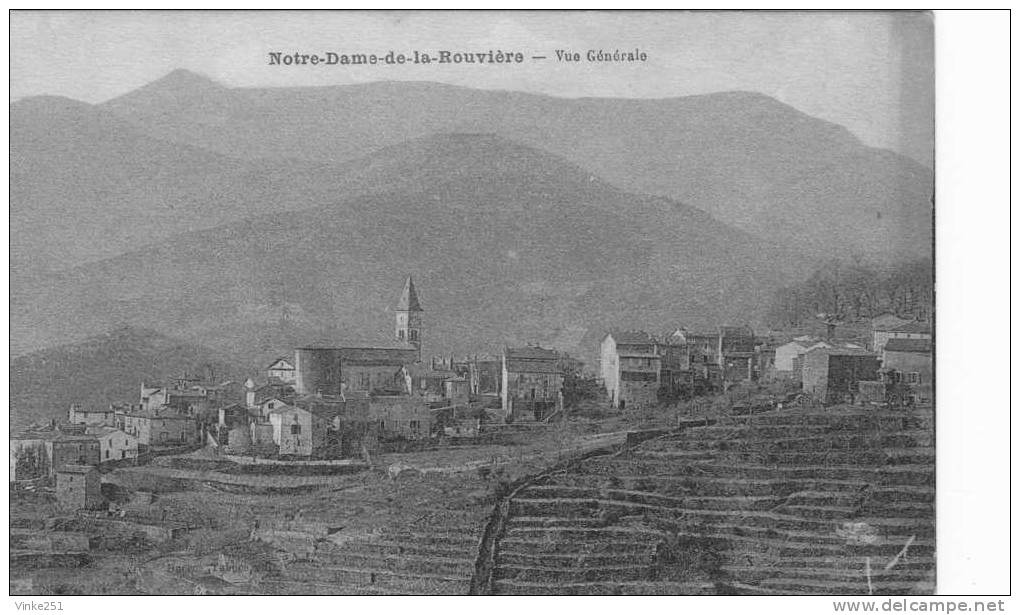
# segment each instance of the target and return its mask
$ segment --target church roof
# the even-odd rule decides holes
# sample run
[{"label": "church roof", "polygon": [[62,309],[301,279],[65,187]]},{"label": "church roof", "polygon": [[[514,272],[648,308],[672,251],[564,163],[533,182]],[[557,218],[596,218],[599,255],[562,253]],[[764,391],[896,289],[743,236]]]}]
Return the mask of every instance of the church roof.
[{"label": "church roof", "polygon": [[400,297],[399,302],[396,308],[397,311],[415,311],[419,312],[423,311],[411,276],[408,276],[403,290]]}]

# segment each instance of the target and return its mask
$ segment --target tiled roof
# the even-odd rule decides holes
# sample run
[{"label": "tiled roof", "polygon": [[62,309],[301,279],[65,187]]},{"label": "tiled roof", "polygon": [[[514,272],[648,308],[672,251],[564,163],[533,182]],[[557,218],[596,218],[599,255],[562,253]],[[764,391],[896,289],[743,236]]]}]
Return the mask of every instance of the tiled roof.
[{"label": "tiled roof", "polygon": [[171,389],[167,391],[168,396],[183,397],[190,397],[203,398],[207,395],[201,391],[193,390]]},{"label": "tiled roof", "polygon": [[740,326],[719,326],[719,334],[726,337],[753,337],[754,335],[753,331],[748,325],[742,325]]},{"label": "tiled roof", "polygon": [[927,339],[916,339],[894,338],[887,341],[884,347],[885,351],[900,352],[927,353],[931,353],[931,340]]},{"label": "tiled roof", "polygon": [[281,414],[293,412],[309,412],[309,410],[296,406],[286,405],[281,406],[272,410],[267,414]]},{"label": "tiled roof", "polygon": [[339,396],[323,394],[306,394],[294,400],[294,404],[305,403],[309,404],[313,403],[326,404],[341,404],[345,402],[344,398]]},{"label": "tiled roof", "polygon": [[238,403],[232,403],[218,408],[219,411],[227,411],[229,412],[245,410],[247,408],[244,404]]},{"label": "tiled roof", "polygon": [[545,373],[558,374],[562,371],[555,362],[530,360],[508,359],[507,364],[507,371],[517,373]]},{"label": "tiled roof", "polygon": [[816,353],[822,353],[835,356],[868,356],[877,357],[877,355],[865,349],[859,348],[832,347],[830,348],[817,348],[810,350],[807,354],[812,355]]},{"label": "tiled roof", "polygon": [[55,430],[27,430],[11,436],[11,439],[18,440],[35,440],[58,441],[96,441],[95,435],[79,434],[68,434]]},{"label": "tiled roof", "polygon": [[332,350],[341,353],[347,350],[418,350],[415,346],[409,343],[384,338],[380,335],[375,336],[370,339],[342,339],[335,342],[321,343],[314,343],[297,348],[297,350]]},{"label": "tiled roof", "polygon": [[876,328],[875,331],[880,331],[896,333],[931,333],[931,327],[930,323],[916,322],[906,322],[908,323]]},{"label": "tiled roof", "polygon": [[688,338],[711,338],[718,339],[720,333],[716,332],[695,331],[687,333]]},{"label": "tiled roof", "polygon": [[656,344],[656,339],[646,332],[638,330],[614,330],[609,333],[617,344],[630,345],[643,345]]},{"label": "tiled roof", "polygon": [[677,345],[684,344],[687,340],[686,331],[681,328],[677,328],[662,335],[663,344]]},{"label": "tiled roof", "polygon": [[168,420],[193,420],[195,418],[171,412],[159,413],[155,411],[146,409],[148,410],[135,410],[125,413],[125,416],[129,417],[155,419]]},{"label": "tiled roof", "polygon": [[507,359],[544,360],[550,360],[554,361],[559,359],[559,354],[555,351],[535,346],[528,346],[521,348],[505,348],[505,355]]},{"label": "tiled roof", "polygon": [[72,405],[71,410],[82,413],[90,413],[94,414],[96,413],[107,414],[114,413],[115,409],[111,407],[103,408],[89,408],[77,406]]},{"label": "tiled roof", "polygon": [[338,360],[342,363],[364,365],[389,365],[400,366],[413,363],[418,360],[418,349],[411,345],[394,341],[384,345],[378,344],[374,345],[350,344],[334,347],[315,347],[303,348],[298,350],[320,350],[330,352],[330,360]]},{"label": "tiled roof", "polygon": [[108,426],[88,426],[85,434],[92,435],[103,436],[122,431],[114,427]]}]

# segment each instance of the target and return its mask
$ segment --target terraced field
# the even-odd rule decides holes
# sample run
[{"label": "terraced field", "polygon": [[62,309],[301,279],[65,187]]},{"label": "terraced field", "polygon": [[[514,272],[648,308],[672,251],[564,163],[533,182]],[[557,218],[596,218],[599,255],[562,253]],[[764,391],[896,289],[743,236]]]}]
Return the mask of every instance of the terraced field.
[{"label": "terraced field", "polygon": [[[255,519],[276,519],[280,531],[267,532],[259,538],[278,554],[281,550],[288,554],[245,593],[275,594],[386,595],[459,595],[468,594],[478,551],[479,535],[492,506],[487,483],[473,474],[404,478],[394,481],[366,476],[357,487],[331,492],[320,492],[289,499],[289,511],[300,511],[301,521],[286,521],[274,498],[263,498],[265,505],[253,511]],[[326,531],[302,531],[304,525]]]},{"label": "terraced field", "polygon": [[493,544],[491,573],[477,580],[476,592],[502,594],[891,594],[933,593],[934,589],[934,453],[930,411],[895,412],[853,408],[787,410],[728,419],[725,424],[697,427],[647,441],[622,453],[590,458],[571,468],[522,486],[507,502],[501,529]]}]

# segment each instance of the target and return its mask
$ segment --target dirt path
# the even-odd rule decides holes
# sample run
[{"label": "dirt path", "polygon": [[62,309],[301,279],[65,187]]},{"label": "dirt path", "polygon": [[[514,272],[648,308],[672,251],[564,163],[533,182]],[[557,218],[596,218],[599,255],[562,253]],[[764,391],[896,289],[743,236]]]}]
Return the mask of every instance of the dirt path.
[{"label": "dirt path", "polygon": [[122,468],[116,471],[135,474],[146,474],[169,478],[219,483],[261,488],[281,488],[292,487],[325,486],[342,482],[352,475],[299,476],[289,475],[238,475],[212,471],[188,470],[149,465]]},{"label": "dirt path", "polygon": [[[443,474],[475,471],[480,468],[495,467],[524,462],[554,463],[559,459],[599,448],[621,444],[626,440],[627,431],[607,433],[572,437],[564,446],[553,449],[538,447],[514,449],[510,447],[491,447],[466,448],[454,451],[443,450],[409,454],[389,454],[380,456],[376,461],[384,465],[399,463],[425,474]],[[335,486],[349,481],[351,474],[339,475],[301,476],[277,474],[269,475],[239,475],[207,470],[191,470],[152,465],[120,468],[116,472],[151,475],[174,479],[225,484],[256,488],[290,488]]]}]

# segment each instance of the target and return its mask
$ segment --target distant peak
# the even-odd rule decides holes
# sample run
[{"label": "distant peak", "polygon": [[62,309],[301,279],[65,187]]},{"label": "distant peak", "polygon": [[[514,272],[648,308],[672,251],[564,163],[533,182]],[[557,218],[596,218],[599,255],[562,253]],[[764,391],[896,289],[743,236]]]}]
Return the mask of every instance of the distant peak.
[{"label": "distant peak", "polygon": [[52,95],[40,95],[22,98],[9,103],[12,110],[53,110],[72,111],[83,110],[92,108],[91,104],[62,96]]},{"label": "distant peak", "polygon": [[120,104],[129,102],[138,103],[143,101],[152,102],[171,100],[188,100],[195,96],[203,97],[227,91],[226,87],[206,76],[184,69],[176,69],[162,77],[137,89],[133,90],[104,103],[115,107]]},{"label": "distant peak", "polygon": [[157,85],[184,88],[210,88],[223,89],[223,86],[209,77],[184,69],[179,68],[172,71],[149,85]]},{"label": "distant peak", "polygon": [[759,107],[768,107],[786,110],[796,113],[802,113],[793,107],[772,96],[757,91],[741,90],[730,90],[703,94],[692,95],[684,98],[694,101],[699,100],[706,101],[716,104],[724,104],[747,105]]}]

